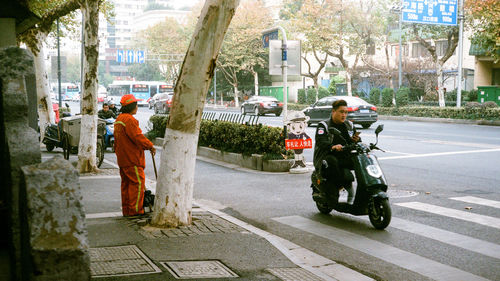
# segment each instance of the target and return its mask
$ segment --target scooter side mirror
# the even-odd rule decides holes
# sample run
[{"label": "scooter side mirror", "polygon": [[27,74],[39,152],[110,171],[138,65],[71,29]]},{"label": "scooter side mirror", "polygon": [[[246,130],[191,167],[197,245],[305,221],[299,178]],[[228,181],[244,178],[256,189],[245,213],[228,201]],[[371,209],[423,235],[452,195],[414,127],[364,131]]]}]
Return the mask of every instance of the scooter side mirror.
[{"label": "scooter side mirror", "polygon": [[381,132],[383,131],[384,126],[385,125],[381,124],[379,125],[378,125],[375,131],[376,136],[377,135]]}]

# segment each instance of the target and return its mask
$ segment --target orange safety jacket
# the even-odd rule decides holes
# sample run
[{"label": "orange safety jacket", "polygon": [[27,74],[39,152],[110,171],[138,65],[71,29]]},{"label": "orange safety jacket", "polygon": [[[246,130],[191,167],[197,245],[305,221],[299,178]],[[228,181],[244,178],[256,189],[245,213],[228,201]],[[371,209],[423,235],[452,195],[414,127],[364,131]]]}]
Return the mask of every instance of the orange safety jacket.
[{"label": "orange safety jacket", "polygon": [[148,150],[153,147],[153,143],[146,138],[139,127],[139,123],[131,114],[123,113],[119,115],[114,124],[115,151],[119,167],[131,167],[136,166],[145,168],[145,159],[144,150]]}]

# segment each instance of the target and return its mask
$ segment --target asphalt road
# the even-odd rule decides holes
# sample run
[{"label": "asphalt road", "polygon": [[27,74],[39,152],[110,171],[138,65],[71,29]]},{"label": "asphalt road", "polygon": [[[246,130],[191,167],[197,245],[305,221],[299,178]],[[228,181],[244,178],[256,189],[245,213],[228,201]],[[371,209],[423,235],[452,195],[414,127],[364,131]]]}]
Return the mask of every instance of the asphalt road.
[{"label": "asphalt road", "polygon": [[[274,174],[232,169],[197,160],[194,195],[195,199],[216,206],[223,211],[322,255],[380,280],[478,280],[487,279],[500,281],[500,127],[399,121],[384,121],[374,124],[371,129],[360,130],[364,142],[374,142],[374,127],[382,122],[385,127],[379,138],[379,146],[387,152],[377,152],[381,166],[390,185],[389,195],[393,214],[391,225],[384,231],[376,231],[365,217],[357,217],[333,212],[329,215],[320,215],[310,196],[310,174]],[[146,128],[146,121],[152,111],[141,107],[137,116],[142,128]],[[281,124],[281,117],[264,116],[259,119],[262,123],[277,126]],[[154,179],[151,158],[147,155],[146,177]],[[307,149],[305,154],[307,161],[312,161],[312,151]],[[114,154],[108,152],[105,159],[115,162]],[[306,132],[314,137],[315,128],[311,127]],[[156,162],[160,170],[160,158],[157,154]]]}]

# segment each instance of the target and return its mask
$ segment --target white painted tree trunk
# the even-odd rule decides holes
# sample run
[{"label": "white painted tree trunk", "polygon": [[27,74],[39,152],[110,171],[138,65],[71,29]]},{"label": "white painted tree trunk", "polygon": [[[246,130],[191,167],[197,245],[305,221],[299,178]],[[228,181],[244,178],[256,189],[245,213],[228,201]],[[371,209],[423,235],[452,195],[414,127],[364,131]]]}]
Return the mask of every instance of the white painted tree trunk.
[{"label": "white painted tree trunk", "polygon": [[436,72],[438,83],[438,90],[439,106],[441,107],[445,107],[444,87],[443,74],[443,68],[442,64],[438,62],[437,65],[437,72]]},{"label": "white painted tree trunk", "polygon": [[352,78],[351,78],[352,76],[350,70],[347,70],[346,73],[346,80],[347,90],[348,96],[352,96]]},{"label": "white painted tree trunk", "polygon": [[239,106],[239,91],[237,87],[234,87],[234,95],[235,107],[238,108]]},{"label": "white painted tree trunk", "polygon": [[84,33],[84,61],[83,70],[84,74],[81,99],[81,124],[79,148],[78,159],[78,170],[82,173],[91,172],[97,170],[96,159],[97,127],[97,98],[98,80],[97,76],[98,58],[98,24],[99,0],[86,0],[82,2],[82,11],[85,20]]},{"label": "white painted tree trunk", "polygon": [[259,96],[259,81],[258,74],[255,70],[253,73],[254,77],[254,81],[255,95]]},{"label": "white painted tree trunk", "polygon": [[211,82],[220,48],[225,34],[238,5],[239,0],[207,0],[202,10],[182,67],[175,90],[176,94],[174,98],[170,116],[166,130],[157,185],[153,217],[150,224],[161,227],[176,227],[180,225],[187,225],[191,223],[192,199],[196,156],[198,137],[205,97]]},{"label": "white painted tree trunk", "polygon": [[37,104],[37,109],[39,118],[40,132],[41,136],[39,141],[43,141],[45,129],[49,124],[55,124],[55,115],[52,106],[52,101],[50,95],[50,90],[48,76],[45,63],[45,56],[43,47],[43,43],[48,35],[39,31],[36,37],[38,41],[37,45],[38,51],[31,50],[34,55],[34,61],[36,76]]}]

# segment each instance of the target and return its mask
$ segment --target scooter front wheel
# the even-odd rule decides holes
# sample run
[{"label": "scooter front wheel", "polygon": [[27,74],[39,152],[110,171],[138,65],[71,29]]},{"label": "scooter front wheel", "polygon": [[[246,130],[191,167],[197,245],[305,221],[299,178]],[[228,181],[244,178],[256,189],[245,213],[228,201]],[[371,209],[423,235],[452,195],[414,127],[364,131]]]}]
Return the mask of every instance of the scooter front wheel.
[{"label": "scooter front wheel", "polygon": [[386,228],[389,224],[391,220],[391,210],[390,205],[388,199],[374,198],[369,209],[369,218],[372,225],[377,229],[381,230]]},{"label": "scooter front wheel", "polygon": [[316,200],[316,205],[319,211],[323,214],[329,214],[333,209],[333,208],[328,206],[326,203],[318,202]]}]

